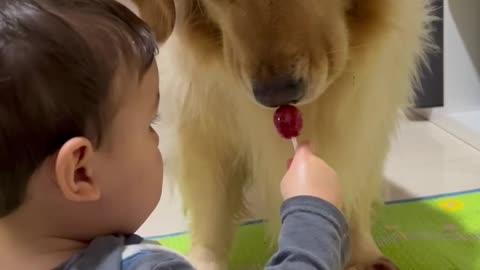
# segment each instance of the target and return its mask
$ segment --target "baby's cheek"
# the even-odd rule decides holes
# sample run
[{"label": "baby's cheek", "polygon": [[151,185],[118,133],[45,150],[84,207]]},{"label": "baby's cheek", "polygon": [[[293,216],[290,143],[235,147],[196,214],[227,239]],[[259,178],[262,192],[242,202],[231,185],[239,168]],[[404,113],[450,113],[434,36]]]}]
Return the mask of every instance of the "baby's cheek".
[{"label": "baby's cheek", "polygon": [[150,166],[149,170],[152,174],[153,178],[152,180],[157,183],[160,181],[160,184],[163,180],[163,173],[164,167],[163,158],[161,152],[157,149],[159,148],[154,148],[156,149],[152,149],[156,152],[153,155],[152,160],[150,160],[154,162],[149,162]]},{"label": "baby's cheek", "polygon": [[154,207],[157,205],[161,197],[163,188],[163,162],[161,153],[157,149],[156,158],[157,160],[154,165],[152,169],[151,187],[152,191],[152,201],[153,199],[152,206]]},{"label": "baby's cheek", "polygon": [[150,133],[153,139],[155,145],[158,147],[159,142],[159,138],[158,134],[154,128],[152,127],[150,127]]}]

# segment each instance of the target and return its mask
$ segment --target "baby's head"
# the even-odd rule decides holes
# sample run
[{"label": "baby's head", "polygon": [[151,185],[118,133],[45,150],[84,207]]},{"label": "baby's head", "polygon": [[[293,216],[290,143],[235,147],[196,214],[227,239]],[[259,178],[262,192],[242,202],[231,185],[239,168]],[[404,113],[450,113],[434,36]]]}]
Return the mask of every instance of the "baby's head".
[{"label": "baby's head", "polygon": [[98,0],[3,0],[0,6],[0,221],[14,223],[20,221],[34,223],[37,230],[54,230],[55,234],[86,240],[102,234],[135,232],[155,207],[161,195],[162,177],[162,159],[157,147],[158,137],[150,125],[156,116],[159,97],[157,71],[154,58],[157,49],[154,37],[143,22],[121,4]]}]

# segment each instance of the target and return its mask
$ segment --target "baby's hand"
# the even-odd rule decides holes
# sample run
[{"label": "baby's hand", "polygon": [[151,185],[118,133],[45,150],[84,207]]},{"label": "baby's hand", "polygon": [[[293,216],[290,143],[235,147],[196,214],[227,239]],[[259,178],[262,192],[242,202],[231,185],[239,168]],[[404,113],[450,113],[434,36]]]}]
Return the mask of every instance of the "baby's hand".
[{"label": "baby's hand", "polygon": [[284,200],[298,196],[313,196],[329,202],[338,208],[341,206],[341,199],[340,188],[335,171],[321,159],[313,154],[309,146],[301,145],[297,150],[287,172],[281,182],[281,192]]}]

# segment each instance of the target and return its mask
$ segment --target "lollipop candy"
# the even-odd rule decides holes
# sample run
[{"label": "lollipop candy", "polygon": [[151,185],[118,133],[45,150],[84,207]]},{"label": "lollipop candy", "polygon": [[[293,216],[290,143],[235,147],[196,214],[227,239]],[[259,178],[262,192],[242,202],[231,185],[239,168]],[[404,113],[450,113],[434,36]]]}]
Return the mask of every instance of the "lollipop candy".
[{"label": "lollipop candy", "polygon": [[295,151],[298,145],[296,137],[298,137],[303,126],[303,122],[302,118],[301,113],[297,108],[291,105],[285,105],[278,107],[274,114],[274,124],[276,128],[279,133],[283,138],[291,140]]}]

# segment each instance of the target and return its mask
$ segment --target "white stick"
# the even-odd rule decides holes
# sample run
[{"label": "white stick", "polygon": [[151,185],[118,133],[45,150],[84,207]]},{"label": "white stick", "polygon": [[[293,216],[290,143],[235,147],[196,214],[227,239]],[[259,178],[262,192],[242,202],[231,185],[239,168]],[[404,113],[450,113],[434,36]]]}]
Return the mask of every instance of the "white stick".
[{"label": "white stick", "polygon": [[297,138],[296,137],[292,137],[291,140],[294,150],[295,151],[297,150],[298,146]]}]

